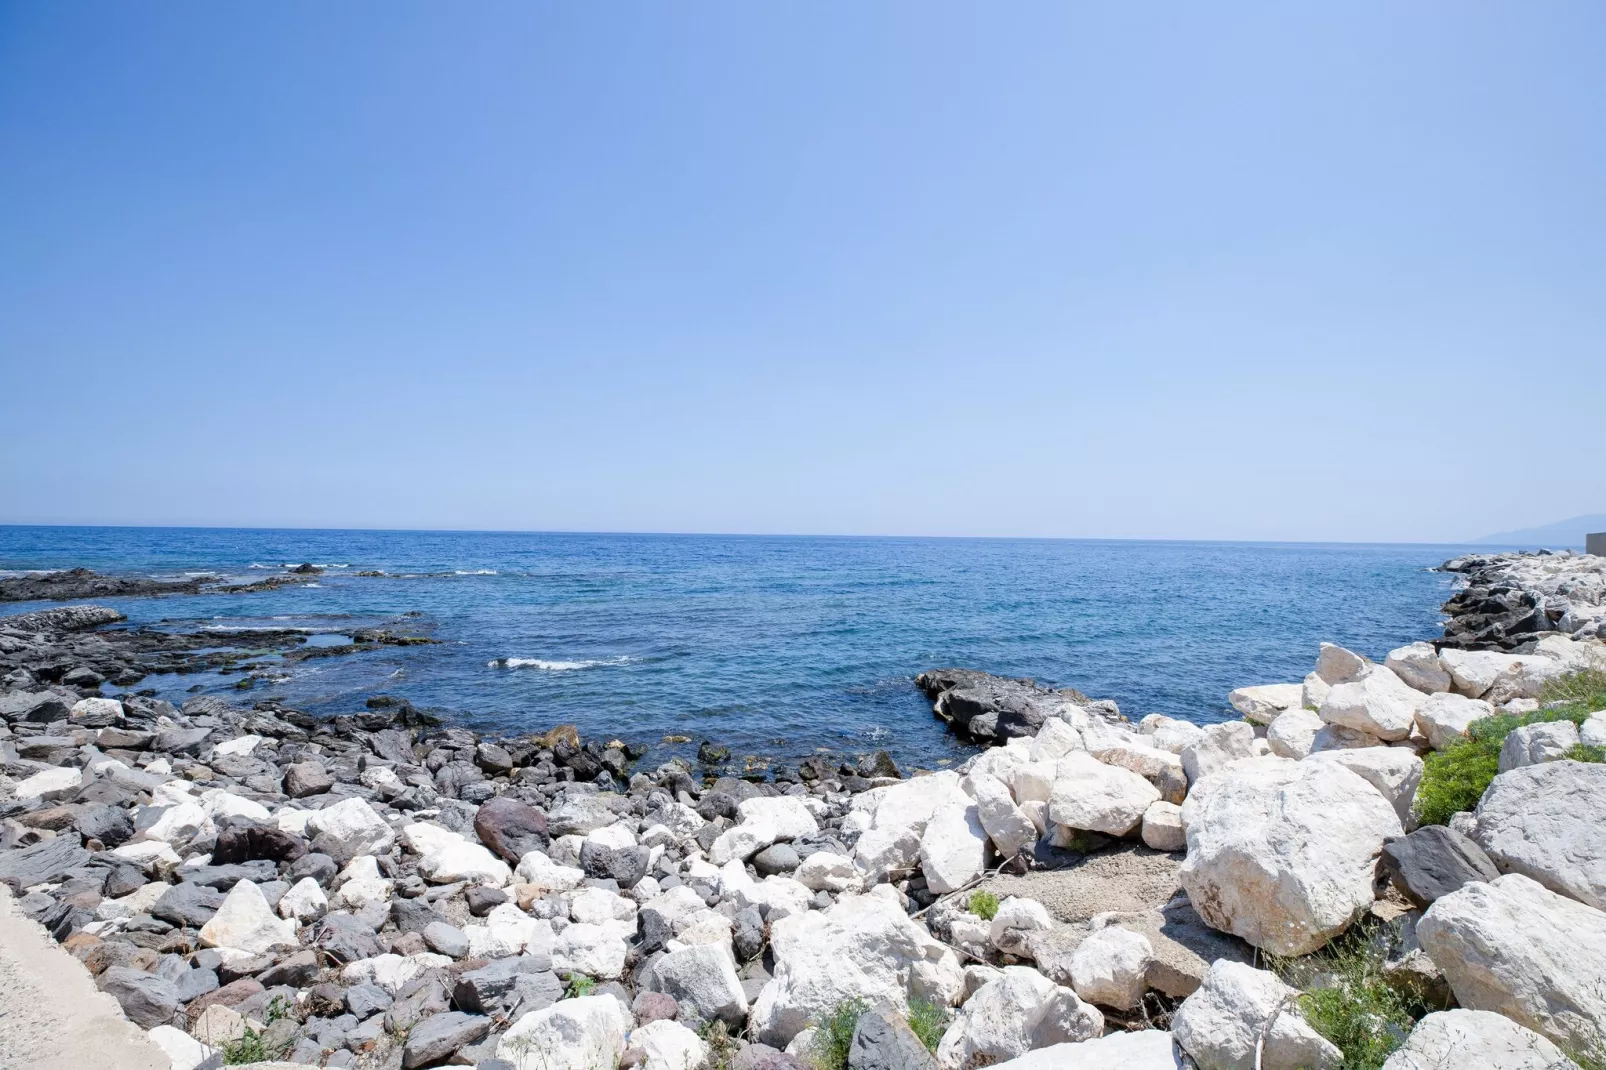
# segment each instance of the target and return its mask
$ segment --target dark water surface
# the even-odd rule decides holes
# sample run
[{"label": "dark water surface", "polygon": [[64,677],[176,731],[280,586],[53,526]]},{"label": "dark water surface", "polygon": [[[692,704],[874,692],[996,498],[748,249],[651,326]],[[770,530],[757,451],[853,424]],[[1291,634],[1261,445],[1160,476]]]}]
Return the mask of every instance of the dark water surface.
[{"label": "dark water surface", "polygon": [[[1375,657],[1404,642],[1435,635],[1453,577],[1426,571],[1462,548],[1452,546],[1180,543],[1165,542],[111,528],[0,527],[0,570],[90,567],[102,572],[168,575],[206,571],[255,580],[302,561],[331,566],[306,584],[250,595],[106,599],[137,623],[181,627],[297,627],[337,644],[350,629],[391,623],[407,612],[442,645],[386,649],[283,666],[286,676],[240,694],[229,676],[155,677],[141,684],[180,700],[196,685],[243,699],[277,696],[314,713],[353,711],[375,692],[399,695],[475,726],[521,732],[573,721],[583,732],[655,743],[671,733],[713,738],[743,752],[795,758],[820,746],[843,751],[886,745],[904,763],[932,766],[959,753],[910,681],[922,669],[953,664],[1030,677],[1117,700],[1130,716],[1156,711],[1204,723],[1231,717],[1225,695],[1237,685],[1300,679],[1312,666],[1319,640],[1336,641]],[[355,576],[358,570],[384,570],[386,578]],[[3,614],[40,607],[12,603]]]}]

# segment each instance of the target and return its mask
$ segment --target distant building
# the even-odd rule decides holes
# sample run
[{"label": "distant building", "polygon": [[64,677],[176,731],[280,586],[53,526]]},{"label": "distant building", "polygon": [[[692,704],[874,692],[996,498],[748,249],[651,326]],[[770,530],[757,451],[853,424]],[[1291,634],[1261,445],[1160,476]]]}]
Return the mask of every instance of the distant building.
[{"label": "distant building", "polygon": [[1586,552],[1595,555],[1606,556],[1606,532],[1586,534]]}]

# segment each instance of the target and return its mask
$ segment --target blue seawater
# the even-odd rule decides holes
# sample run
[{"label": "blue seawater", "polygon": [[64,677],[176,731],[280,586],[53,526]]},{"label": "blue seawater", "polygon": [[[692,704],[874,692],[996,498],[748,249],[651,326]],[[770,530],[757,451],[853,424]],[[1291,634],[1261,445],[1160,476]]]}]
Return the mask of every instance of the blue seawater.
[{"label": "blue seawater", "polygon": [[[299,627],[332,644],[352,629],[393,623],[403,614],[442,643],[316,659],[283,666],[289,677],[240,693],[230,676],[161,677],[138,684],[180,701],[198,687],[242,701],[274,696],[314,713],[351,712],[376,692],[398,695],[471,726],[516,733],[572,722],[586,735],[652,743],[658,756],[692,749],[660,743],[666,735],[711,738],[740,753],[792,760],[816,751],[861,752],[884,745],[904,765],[932,768],[963,756],[911,682],[919,671],[944,665],[981,668],[1116,699],[1130,716],[1159,712],[1204,723],[1235,717],[1225,699],[1234,686],[1299,680],[1311,669],[1320,640],[1335,641],[1377,658],[1396,645],[1436,635],[1454,578],[1428,570],[1463,547],[1418,545],[1243,544],[1127,541],[48,527],[0,527],[0,569],[87,567],[108,573],[164,575],[213,571],[244,581],[305,561],[331,567],[305,584],[257,594],[107,599],[135,624],[173,628]],[[0,612],[25,612],[36,604],[12,604]],[[359,570],[383,570],[386,578],[355,576]]]}]

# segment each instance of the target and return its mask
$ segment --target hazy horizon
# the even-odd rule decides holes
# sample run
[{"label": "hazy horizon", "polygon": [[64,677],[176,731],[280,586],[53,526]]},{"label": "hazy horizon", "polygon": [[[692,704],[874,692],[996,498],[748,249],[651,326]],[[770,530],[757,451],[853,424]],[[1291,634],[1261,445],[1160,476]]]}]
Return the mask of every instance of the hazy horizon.
[{"label": "hazy horizon", "polygon": [[317,529],[713,532],[1285,542],[1458,543],[1606,506],[1606,467],[1590,444],[1586,398],[1605,396],[1606,70],[1597,60],[1606,7],[1362,3],[1328,10],[1258,3],[1162,10],[892,2],[849,10],[714,3],[620,9],[548,4],[129,5],[89,1],[0,9],[0,425],[0,522]]}]

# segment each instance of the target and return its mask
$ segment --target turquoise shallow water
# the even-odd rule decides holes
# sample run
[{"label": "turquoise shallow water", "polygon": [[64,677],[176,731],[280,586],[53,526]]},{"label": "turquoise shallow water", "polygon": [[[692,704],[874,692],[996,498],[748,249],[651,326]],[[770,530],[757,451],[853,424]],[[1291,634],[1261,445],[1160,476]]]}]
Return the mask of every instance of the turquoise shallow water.
[{"label": "turquoise shallow water", "polygon": [[[0,570],[87,566],[103,572],[168,575],[206,570],[257,579],[289,563],[336,564],[309,584],[249,595],[106,599],[137,623],[181,627],[304,627],[335,643],[344,632],[409,614],[443,643],[304,661],[246,696],[280,696],[312,712],[350,712],[375,692],[400,695],[473,725],[516,732],[575,722],[583,733],[653,743],[672,733],[714,738],[738,751],[792,759],[821,747],[850,751],[885,745],[905,764],[933,765],[960,755],[910,681],[922,669],[953,664],[1024,676],[1116,699],[1131,716],[1157,711],[1204,723],[1231,717],[1225,695],[1236,685],[1300,679],[1311,667],[1319,641],[1336,641],[1376,657],[1402,643],[1435,635],[1453,577],[1427,570],[1464,548],[1451,546],[1178,543],[1108,541],[0,527]],[[182,698],[196,685],[240,697],[230,676],[149,679],[167,697]],[[374,568],[406,578],[356,577]]]}]

